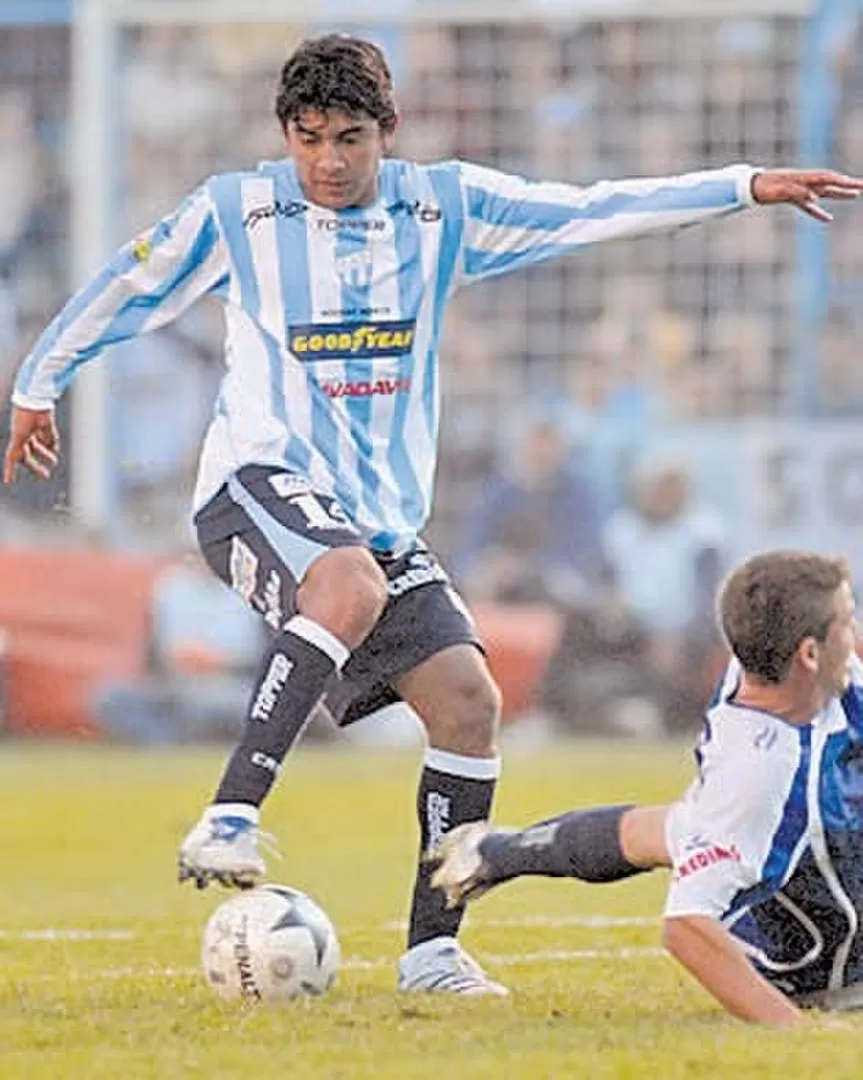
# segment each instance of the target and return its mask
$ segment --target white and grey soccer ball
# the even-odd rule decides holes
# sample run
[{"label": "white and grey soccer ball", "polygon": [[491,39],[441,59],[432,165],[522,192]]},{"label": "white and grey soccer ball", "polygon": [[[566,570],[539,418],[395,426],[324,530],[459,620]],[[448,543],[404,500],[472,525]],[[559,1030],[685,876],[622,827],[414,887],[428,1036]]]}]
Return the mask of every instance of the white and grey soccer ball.
[{"label": "white and grey soccer ball", "polygon": [[306,894],[286,886],[266,884],[242,893],[220,905],[208,920],[203,936],[202,963],[207,980],[222,999],[231,1000],[244,998],[272,1002],[324,994],[332,985],[340,965],[340,945],[332,923],[324,911]]}]

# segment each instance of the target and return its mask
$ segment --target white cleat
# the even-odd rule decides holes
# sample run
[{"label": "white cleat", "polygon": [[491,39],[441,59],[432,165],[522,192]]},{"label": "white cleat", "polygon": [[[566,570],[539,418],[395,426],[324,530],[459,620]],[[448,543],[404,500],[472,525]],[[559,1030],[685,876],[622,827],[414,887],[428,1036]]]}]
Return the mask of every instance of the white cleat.
[{"label": "white cleat", "polygon": [[266,874],[266,864],[258,848],[259,841],[272,841],[270,836],[258,830],[256,816],[249,813],[253,808],[242,807],[243,813],[232,806],[216,805],[208,808],[181,845],[178,858],[178,879],[181,883],[191,878],[200,890],[214,881],[227,887],[252,888]]},{"label": "white cleat", "polygon": [[477,821],[456,827],[446,834],[439,846],[427,855],[428,860],[438,864],[430,883],[444,892],[448,907],[452,908],[478,898],[491,888],[495,883],[481,852],[480,844],[492,831],[485,821]]},{"label": "white cleat", "polygon": [[508,989],[488,976],[476,961],[467,954],[454,937],[438,937],[415,946],[407,951],[400,959],[398,985],[400,991],[415,993],[433,992],[475,996],[488,995],[502,997],[509,996]]}]

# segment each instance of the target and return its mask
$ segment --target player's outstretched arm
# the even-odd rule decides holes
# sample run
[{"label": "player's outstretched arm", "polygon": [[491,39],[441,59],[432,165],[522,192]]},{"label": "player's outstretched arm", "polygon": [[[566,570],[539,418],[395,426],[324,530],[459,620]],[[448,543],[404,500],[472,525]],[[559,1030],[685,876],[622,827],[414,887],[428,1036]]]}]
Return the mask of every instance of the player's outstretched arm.
[{"label": "player's outstretched arm", "polygon": [[721,217],[758,205],[793,204],[820,222],[832,220],[820,199],[854,200],[863,190],[863,180],[828,170],[762,169],[743,164],[674,176],[600,181],[583,189],[570,184],[529,180],[461,161],[456,164],[466,213],[461,281],[471,282],[567,254],[590,244],[666,231]]},{"label": "player's outstretched arm", "polygon": [[863,180],[829,170],[772,169],[757,173],[752,179],[752,196],[757,203],[766,205],[787,203],[794,205],[818,221],[827,222],[832,221],[832,216],[820,203],[820,199],[852,200],[863,194]]},{"label": "player's outstretched arm", "polygon": [[778,1027],[794,1027],[803,1023],[803,1014],[791,1001],[760,976],[727,929],[714,918],[704,915],[671,916],[664,920],[663,944],[674,957],[734,1016],[742,1020]]},{"label": "player's outstretched arm", "polygon": [[60,441],[53,409],[34,410],[13,406],[10,424],[10,435],[4,459],[3,480],[7,485],[15,481],[18,467],[22,465],[35,475],[43,479],[48,479],[59,461]]},{"label": "player's outstretched arm", "polygon": [[529,180],[466,162],[458,162],[457,171],[466,215],[461,280],[468,283],[574,252],[585,245],[665,231],[727,215],[755,205],[752,181],[758,170],[746,164],[673,176],[600,181],[583,188],[571,184]]},{"label": "player's outstretched arm", "polygon": [[12,398],[16,411],[4,471],[7,482],[14,479],[17,465],[23,465],[39,476],[47,476],[55,465],[59,445],[53,418],[53,405],[70,383],[81,365],[99,356],[106,348],[163,326],[179,317],[191,304],[206,294],[221,295],[227,286],[229,272],[209,190],[205,184],[145,235],[123,246],[105,266],[71,298],[40,337],[17,371]]}]

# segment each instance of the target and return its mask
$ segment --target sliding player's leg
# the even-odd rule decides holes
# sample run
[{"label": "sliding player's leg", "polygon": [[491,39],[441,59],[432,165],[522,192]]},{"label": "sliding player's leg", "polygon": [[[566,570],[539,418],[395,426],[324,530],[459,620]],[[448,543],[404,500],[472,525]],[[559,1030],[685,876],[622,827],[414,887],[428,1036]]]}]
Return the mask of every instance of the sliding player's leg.
[{"label": "sliding player's leg", "polygon": [[670,863],[665,837],[667,806],[643,807],[624,805],[575,810],[535,824],[521,831],[500,829],[483,822],[468,823],[450,832],[432,854],[432,861],[437,864],[431,883],[443,891],[449,905],[457,906],[477,898],[496,886],[523,876],[565,877],[592,883],[610,883]]}]

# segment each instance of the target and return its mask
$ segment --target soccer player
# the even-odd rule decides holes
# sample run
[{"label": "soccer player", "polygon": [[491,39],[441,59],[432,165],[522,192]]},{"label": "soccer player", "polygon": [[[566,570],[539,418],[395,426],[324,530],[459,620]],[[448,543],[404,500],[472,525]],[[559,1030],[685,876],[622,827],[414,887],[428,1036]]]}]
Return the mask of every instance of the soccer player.
[{"label": "soccer player", "polygon": [[[275,106],[289,156],[251,171],[212,176],[158,225],[125,246],[66,306],[23,362],[15,386],[4,479],[12,481],[20,464],[45,477],[56,464],[59,446],[52,408],[79,366],[112,345],[168,323],[203,296],[217,297],[225,307],[227,370],[203,446],[194,502],[198,539],[211,568],[277,628],[249,702],[245,735],[228,763],[212,803],[180,846],[180,878],[247,886],[266,871],[258,846],[259,809],[314,707],[322,697],[345,722],[401,697],[415,708],[429,734],[417,799],[422,849],[437,845],[450,827],[488,816],[499,771],[496,737],[500,701],[471,622],[440,564],[418,538],[430,510],[438,425],[438,347],[446,301],[457,287],[612,238],[636,235],[716,218],[760,204],[791,203],[820,221],[830,219],[819,199],[856,197],[863,181],[826,171],[764,170],[745,165],[669,178],[600,183],[585,189],[554,183],[533,183],[461,161],[423,165],[390,158],[398,116],[388,64],[377,46],[352,36],[328,35],[303,42],[283,66]],[[503,993],[461,950],[456,940],[462,912],[449,910],[419,864],[399,985],[408,990]]]},{"label": "soccer player", "polygon": [[859,932],[859,914],[863,907],[863,667],[855,655],[855,603],[845,562],[808,553],[772,552],[752,557],[731,573],[719,595],[719,620],[734,657],[707,713],[696,755],[697,777],[679,802],[657,807],[613,806],[567,813],[518,832],[492,830],[485,822],[465,825],[449,833],[435,856],[440,864],[433,878],[452,903],[463,904],[503,882],[529,874],[607,883],[661,865],[673,869],[664,915],[664,945],[736,1017],[781,1027],[800,1023],[800,1004],[863,1005],[863,936]]}]

